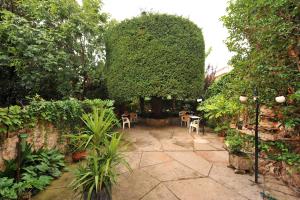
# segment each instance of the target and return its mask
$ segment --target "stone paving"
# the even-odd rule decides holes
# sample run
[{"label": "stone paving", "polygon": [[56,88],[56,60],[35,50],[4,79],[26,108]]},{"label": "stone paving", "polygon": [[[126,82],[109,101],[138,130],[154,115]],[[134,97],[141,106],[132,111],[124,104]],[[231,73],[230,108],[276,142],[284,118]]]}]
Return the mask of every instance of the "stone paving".
[{"label": "stone paving", "polygon": [[[127,146],[122,149],[132,169],[131,173],[124,167],[118,168],[121,174],[118,179],[118,182],[113,189],[113,200],[258,200],[262,199],[259,193],[266,190],[279,200],[294,200],[298,199],[292,191],[279,181],[274,178],[268,177],[259,177],[262,184],[258,185],[253,184],[254,176],[235,174],[233,170],[227,167],[228,163],[228,154],[223,147],[223,138],[219,137],[215,134],[206,132],[205,135],[189,134],[187,128],[183,127],[172,127],[158,128],[137,126],[133,128],[125,130],[123,137]],[[73,200],[77,199],[67,185],[71,180],[70,172],[64,174],[61,178],[53,182],[50,187],[33,198],[33,200]]]},{"label": "stone paving", "polygon": [[[227,167],[228,163],[228,153],[223,147],[223,138],[219,137],[215,134],[206,132],[205,135],[189,134],[187,128],[181,127],[172,127],[158,128],[138,126],[124,131],[124,137],[128,144],[125,154],[133,172],[129,172],[124,168],[119,169],[122,173],[117,184],[113,190],[113,200],[257,200],[262,199],[260,192],[266,190],[279,200],[291,200],[298,199],[292,191],[280,182],[273,178],[273,183],[265,181],[266,177],[259,177],[263,184],[257,185],[253,184],[253,176],[247,175],[235,174],[233,169]],[[272,190],[274,181],[276,180],[277,190]]]}]

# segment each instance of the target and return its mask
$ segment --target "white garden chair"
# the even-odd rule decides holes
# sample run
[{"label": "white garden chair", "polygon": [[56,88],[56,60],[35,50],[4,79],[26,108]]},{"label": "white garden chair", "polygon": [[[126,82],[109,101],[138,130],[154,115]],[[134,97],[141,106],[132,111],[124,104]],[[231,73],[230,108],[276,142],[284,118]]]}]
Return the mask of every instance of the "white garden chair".
[{"label": "white garden chair", "polygon": [[199,134],[200,124],[200,119],[196,119],[198,120],[193,120],[190,124],[189,129],[189,133],[190,133],[195,129],[197,133],[198,134]]},{"label": "white garden chair", "polygon": [[129,129],[130,127],[130,121],[128,117],[122,117],[123,127],[124,130],[125,128],[125,124],[127,124]]}]

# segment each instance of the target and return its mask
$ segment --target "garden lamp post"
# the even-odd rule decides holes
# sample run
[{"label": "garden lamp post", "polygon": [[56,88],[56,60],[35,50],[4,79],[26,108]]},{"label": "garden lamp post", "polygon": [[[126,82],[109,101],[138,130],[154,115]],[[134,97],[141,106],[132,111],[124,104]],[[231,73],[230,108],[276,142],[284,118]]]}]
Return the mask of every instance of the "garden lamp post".
[{"label": "garden lamp post", "polygon": [[[253,94],[254,94],[253,98],[255,102],[255,183],[258,183],[258,165],[259,147],[259,142],[258,127],[259,121],[258,123],[259,114],[259,110],[260,104],[259,100],[257,87],[255,87],[254,90]],[[280,96],[275,98],[276,102],[281,103],[285,102],[285,98],[284,96]],[[248,97],[244,96],[240,96],[239,99],[242,103],[245,103],[247,101]]]},{"label": "garden lamp post", "polygon": [[[258,147],[259,143],[258,132],[258,126],[259,108],[259,101],[257,88],[255,87],[254,91],[254,95],[253,98],[255,102],[255,108],[256,106],[255,112],[256,110],[255,119],[255,170],[255,183],[258,183],[258,157],[259,151]],[[244,96],[240,96],[239,99],[242,103],[245,103],[247,101],[248,97]]]}]

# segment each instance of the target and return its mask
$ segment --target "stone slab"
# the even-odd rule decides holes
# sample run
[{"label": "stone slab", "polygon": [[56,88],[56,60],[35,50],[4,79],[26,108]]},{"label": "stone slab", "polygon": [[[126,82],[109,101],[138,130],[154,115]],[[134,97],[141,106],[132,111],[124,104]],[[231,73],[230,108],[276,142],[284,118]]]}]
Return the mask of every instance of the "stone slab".
[{"label": "stone slab", "polygon": [[208,176],[210,169],[212,165],[211,163],[196,154],[197,153],[191,152],[167,152],[169,156],[188,167],[198,172],[204,176]]},{"label": "stone slab", "polygon": [[149,174],[142,170],[135,170],[131,173],[126,173],[122,175],[118,178],[118,184],[114,186],[112,191],[113,195],[113,200],[138,200],[148,193],[159,184],[159,181],[149,175]]},{"label": "stone slab", "polygon": [[228,165],[229,155],[227,151],[200,151],[196,152],[197,155],[214,164],[226,166]]},{"label": "stone slab", "polygon": [[211,170],[210,173],[209,177],[210,177],[217,182],[229,188],[230,188],[243,196],[247,196],[248,199],[253,200],[257,200],[261,199],[260,193],[262,190],[259,185],[253,184],[254,176],[251,176],[247,174],[235,174],[233,169],[229,168],[225,166],[220,166],[214,165]]},{"label": "stone slab", "polygon": [[176,180],[192,178],[201,177],[201,174],[196,171],[185,166],[175,161],[169,161],[171,162],[167,162],[160,164],[151,166],[143,168],[147,173],[161,181],[165,181]]},{"label": "stone slab", "polygon": [[163,150],[166,151],[193,151],[193,141],[189,139],[187,140],[181,139],[183,140],[174,139],[170,139],[168,140],[164,139],[160,141],[162,145]]},{"label": "stone slab", "polygon": [[154,189],[145,196],[142,200],[178,200],[174,195],[173,193],[169,191],[167,187],[163,184],[161,183]]},{"label": "stone slab", "polygon": [[167,182],[165,183],[168,188],[181,200],[246,200],[248,199],[231,190],[221,185],[209,178],[197,178],[199,179],[194,179],[175,181]]},{"label": "stone slab", "polygon": [[140,167],[150,166],[153,165],[166,162],[173,160],[172,159],[169,155],[163,152],[143,152],[140,164]]},{"label": "stone slab", "polygon": [[197,151],[215,151],[220,149],[216,148],[209,144],[197,143],[194,142],[194,150]]},{"label": "stone slab", "polygon": [[[124,155],[125,159],[128,163],[131,169],[133,170],[139,168],[140,160],[141,160],[142,152],[123,152],[122,154]],[[129,170],[126,166],[122,165],[121,164],[118,168],[118,172],[121,173],[128,172]]]}]

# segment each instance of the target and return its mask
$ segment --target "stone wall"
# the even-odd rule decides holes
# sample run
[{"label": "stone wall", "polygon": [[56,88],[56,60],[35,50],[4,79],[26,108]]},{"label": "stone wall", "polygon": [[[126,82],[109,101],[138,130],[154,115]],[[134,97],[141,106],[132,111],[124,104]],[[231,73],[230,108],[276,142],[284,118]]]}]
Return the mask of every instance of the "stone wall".
[{"label": "stone wall", "polygon": [[20,133],[27,133],[28,135],[27,142],[31,144],[32,144],[33,149],[35,150],[39,149],[43,147],[50,148],[48,149],[57,148],[63,150],[65,145],[60,141],[60,137],[61,133],[51,124],[46,122],[38,122],[36,126],[32,129],[20,130],[16,132],[11,132],[9,133],[9,137],[5,140],[0,148],[0,171],[3,171],[5,168],[4,164],[4,160],[11,160],[17,157],[17,151],[18,135]]}]

